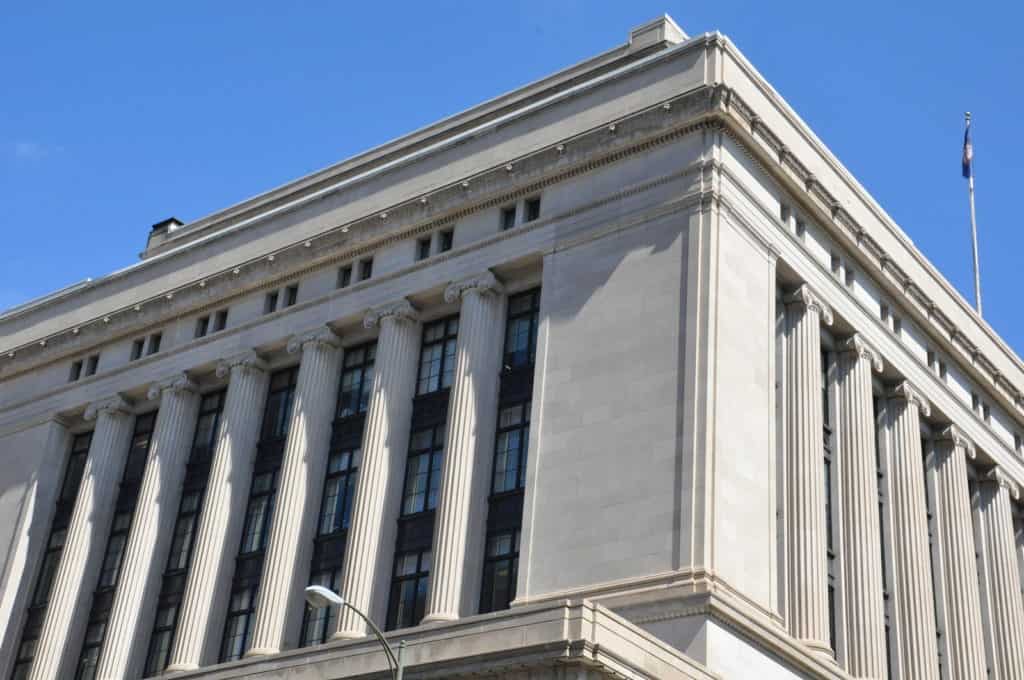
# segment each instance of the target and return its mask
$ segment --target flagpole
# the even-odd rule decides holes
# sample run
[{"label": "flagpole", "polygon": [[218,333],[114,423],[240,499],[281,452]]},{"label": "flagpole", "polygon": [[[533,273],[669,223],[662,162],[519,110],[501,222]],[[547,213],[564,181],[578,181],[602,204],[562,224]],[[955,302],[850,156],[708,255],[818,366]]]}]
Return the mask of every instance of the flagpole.
[{"label": "flagpole", "polygon": [[[969,163],[969,175],[968,180],[973,257],[974,282],[975,304],[977,312],[981,317],[982,314],[982,306],[980,284],[980,276],[977,233],[975,209],[973,162]],[[970,112],[965,112],[965,121],[968,129],[970,125],[971,116]]]}]

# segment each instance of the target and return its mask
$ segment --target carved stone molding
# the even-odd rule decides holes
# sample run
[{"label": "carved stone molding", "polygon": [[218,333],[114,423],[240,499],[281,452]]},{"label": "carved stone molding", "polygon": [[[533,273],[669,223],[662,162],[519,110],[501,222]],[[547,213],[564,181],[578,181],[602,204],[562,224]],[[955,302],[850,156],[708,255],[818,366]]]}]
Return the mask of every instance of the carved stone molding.
[{"label": "carved stone molding", "polygon": [[802,284],[798,288],[784,296],[783,301],[786,305],[802,305],[807,308],[817,311],[821,319],[827,326],[831,326],[833,322],[833,315],[831,307],[806,284]]},{"label": "carved stone molding", "polygon": [[161,396],[164,391],[187,392],[194,392],[198,391],[198,386],[191,378],[188,374],[183,372],[163,379],[153,383],[149,388],[147,394],[148,399],[153,400]]},{"label": "carved stone molding", "polygon": [[1013,499],[1020,500],[1021,494],[1019,486],[1002,471],[998,466],[988,471],[984,476],[984,480],[996,483],[1008,490]]},{"label": "carved stone molding", "polygon": [[105,412],[115,415],[132,415],[131,402],[119,394],[116,394],[112,396],[92,403],[87,406],[84,415],[85,420],[90,421],[94,420],[98,417],[100,413]]},{"label": "carved stone molding", "polygon": [[840,342],[840,353],[848,353],[855,354],[860,358],[867,359],[870,363],[874,371],[880,373],[883,369],[884,365],[879,353],[868,345],[860,334],[855,334]]},{"label": "carved stone molding", "polygon": [[216,374],[219,379],[229,376],[233,368],[239,368],[243,370],[254,370],[263,372],[267,370],[267,366],[264,360],[253,350],[248,350],[219,361],[216,368]]},{"label": "carved stone molding", "polygon": [[289,354],[294,354],[299,352],[304,349],[307,344],[323,345],[332,348],[337,348],[341,346],[340,339],[333,329],[327,326],[323,326],[291,336],[287,344],[286,349]]},{"label": "carved stone molding", "polygon": [[974,444],[958,426],[951,424],[943,429],[934,439],[938,442],[952,442],[955,448],[963,449],[966,456],[970,459],[976,459],[976,450]]},{"label": "carved stone molding", "polygon": [[449,284],[445,289],[444,298],[446,302],[451,303],[458,301],[467,293],[496,294],[502,293],[504,289],[501,283],[489,269],[481,273]]},{"label": "carved stone molding", "polygon": [[371,329],[379,325],[382,319],[386,317],[392,317],[400,321],[406,321],[413,322],[418,321],[418,313],[414,306],[406,299],[404,298],[375,307],[369,310],[364,316],[363,325],[365,329]]},{"label": "carved stone molding", "polygon": [[901,399],[917,405],[920,413],[925,416],[930,416],[931,412],[930,402],[924,397],[922,393],[912,386],[908,381],[904,380],[889,389],[887,396],[891,399],[897,400]]}]

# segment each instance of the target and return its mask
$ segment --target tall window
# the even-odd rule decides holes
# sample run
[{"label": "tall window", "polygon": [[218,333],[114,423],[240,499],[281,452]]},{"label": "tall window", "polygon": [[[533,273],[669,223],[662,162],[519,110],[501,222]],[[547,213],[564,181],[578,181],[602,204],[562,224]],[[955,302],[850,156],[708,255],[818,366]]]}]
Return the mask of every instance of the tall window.
[{"label": "tall window", "polygon": [[144,676],[149,677],[159,675],[165,670],[174,637],[180,605],[191,557],[202,500],[208,479],[210,459],[217,439],[225,392],[220,391],[204,395],[201,399],[189,462],[186,468],[182,494],[161,589],[159,602],[144,669]]},{"label": "tall window", "polygon": [[492,534],[487,539],[480,608],[481,613],[507,609],[515,596],[518,567],[520,532],[517,528]]},{"label": "tall window", "polygon": [[77,435],[73,438],[50,533],[22,632],[22,637],[16,653],[11,680],[21,680],[27,677],[32,663],[55,576],[60,563],[67,536],[67,529],[80,486],[92,436],[92,432]]},{"label": "tall window", "polygon": [[873,408],[875,431],[874,441],[877,477],[879,534],[880,544],[883,608],[885,620],[885,632],[887,677],[892,678],[892,639],[893,604],[889,582],[889,567],[887,544],[886,520],[888,516],[888,499],[887,460],[881,443],[883,434],[883,413],[880,399],[876,395],[873,399]]},{"label": "tall window", "polygon": [[253,615],[255,611],[257,589],[254,585],[234,590],[231,596],[220,657],[222,662],[240,659],[247,649],[250,640]]},{"label": "tall window", "polygon": [[368,407],[370,395],[373,383],[376,343],[368,343],[345,351],[344,356],[337,416],[342,418],[365,413]]},{"label": "tall window", "polygon": [[297,367],[276,372],[271,377],[264,416],[261,439],[265,440],[272,439],[283,439],[287,435],[291,414],[298,369]]},{"label": "tall window", "polygon": [[445,425],[438,425],[412,433],[410,440],[410,450],[406,470],[402,507],[402,515],[406,516],[436,508],[445,443]]},{"label": "tall window", "polygon": [[[332,606],[315,608],[307,605],[304,616],[300,647],[316,645],[325,643],[331,636],[338,613],[338,607]],[[340,591],[341,571],[340,567],[314,573],[309,584],[323,586],[335,592]]]},{"label": "tall window", "polygon": [[393,581],[387,617],[387,629],[391,630],[418,625],[424,615],[426,598],[429,587],[430,572],[432,555],[430,549],[400,553],[395,558]]},{"label": "tall window", "polygon": [[457,317],[429,323],[424,326],[418,376],[417,395],[423,395],[450,387],[453,379],[457,335],[459,322]]},{"label": "tall window", "polygon": [[833,476],[833,437],[829,377],[829,368],[830,362],[828,352],[823,350],[821,354],[821,369],[823,432],[825,510],[826,534],[827,541],[828,605],[830,645],[834,651],[836,647],[836,616],[837,556],[834,533],[833,492],[834,485]]},{"label": "tall window", "polygon": [[359,449],[333,452],[329,459],[320,515],[318,532],[320,536],[331,535],[349,527],[351,508],[361,453]]},{"label": "tall window", "polygon": [[529,423],[531,403],[527,401],[509,406],[502,407],[499,412],[499,417],[492,483],[492,493],[495,494],[524,488],[525,483],[527,448],[529,437]]},{"label": "tall window", "polygon": [[944,677],[943,672],[944,663],[942,637],[943,631],[939,615],[938,597],[940,596],[936,574],[938,559],[937,561],[936,524],[934,498],[928,472],[929,444],[927,438],[921,437],[922,465],[925,470],[925,497],[927,517],[930,567],[929,573],[931,580],[933,598],[932,600],[936,631],[938,656],[938,664],[940,672],[940,677]]},{"label": "tall window", "polygon": [[81,651],[75,676],[76,680],[93,680],[108,623],[114,594],[119,580],[124,554],[149,450],[157,412],[136,416],[131,444],[127,457],[119,491],[114,504],[115,512],[105,551],[88,621],[84,643]]},{"label": "tall window", "polygon": [[537,330],[539,312],[540,290],[536,290],[510,297],[508,304],[508,318],[506,328],[504,363],[506,369],[513,369],[528,365],[532,365],[535,361]]},{"label": "tall window", "polygon": [[253,477],[248,505],[246,512],[241,549],[241,553],[250,553],[263,550],[269,533],[276,492],[276,471],[259,473]]}]

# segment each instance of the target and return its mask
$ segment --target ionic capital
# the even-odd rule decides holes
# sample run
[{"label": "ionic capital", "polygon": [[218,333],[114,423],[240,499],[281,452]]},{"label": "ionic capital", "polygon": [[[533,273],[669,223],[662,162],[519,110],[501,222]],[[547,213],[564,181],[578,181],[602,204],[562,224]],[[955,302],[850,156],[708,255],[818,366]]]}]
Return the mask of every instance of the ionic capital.
[{"label": "ionic capital", "polygon": [[489,269],[481,273],[449,284],[446,288],[444,294],[445,301],[449,303],[456,302],[469,293],[488,294],[501,294],[504,289],[500,282]]},{"label": "ionic capital", "polygon": [[266,363],[254,350],[248,350],[238,354],[219,361],[216,368],[216,374],[218,378],[223,378],[229,376],[233,369],[258,371],[264,373],[267,369]]},{"label": "ionic capital", "polygon": [[372,308],[365,314],[363,322],[364,328],[371,329],[379,325],[382,320],[389,317],[393,318],[397,321],[402,321],[413,322],[418,321],[418,312],[406,298],[401,299]]},{"label": "ionic capital", "polygon": [[112,396],[92,403],[87,406],[84,415],[85,420],[89,421],[94,420],[102,413],[117,416],[131,415],[131,403],[119,394],[116,394]]},{"label": "ionic capital", "polygon": [[872,348],[865,342],[860,334],[854,334],[841,342],[839,350],[841,354],[854,354],[859,359],[865,359],[869,361],[871,366],[875,372],[881,372],[883,369],[883,362],[877,351]]},{"label": "ionic capital", "polygon": [[198,386],[187,374],[183,372],[158,381],[152,384],[148,390],[147,395],[148,399],[153,400],[161,396],[165,391],[169,391],[179,393],[198,391]]},{"label": "ionic capital", "polygon": [[826,304],[822,298],[812,291],[807,284],[802,284],[798,288],[784,296],[783,301],[785,305],[800,305],[804,307],[808,310],[812,310],[816,312],[827,326],[831,326],[833,322],[833,316],[831,308]]},{"label": "ionic capital", "polygon": [[340,347],[340,340],[336,333],[329,326],[323,326],[291,336],[287,344],[286,349],[289,354],[294,354],[304,350],[308,346],[312,346],[326,348],[336,348]]},{"label": "ionic capital", "polygon": [[984,479],[995,483],[1008,490],[1009,494],[1016,500],[1020,500],[1021,494],[1019,486],[1011,479],[998,467],[994,467],[984,475]]},{"label": "ionic capital", "polygon": [[915,388],[907,381],[905,380],[892,387],[888,393],[889,400],[903,400],[908,402],[908,404],[916,404],[921,414],[927,417],[931,414],[930,407],[930,402]]},{"label": "ionic capital", "polygon": [[951,442],[955,448],[963,449],[965,455],[970,459],[976,459],[976,452],[974,444],[963,432],[960,428],[955,425],[951,424],[945,428],[935,437],[935,441],[940,442]]}]

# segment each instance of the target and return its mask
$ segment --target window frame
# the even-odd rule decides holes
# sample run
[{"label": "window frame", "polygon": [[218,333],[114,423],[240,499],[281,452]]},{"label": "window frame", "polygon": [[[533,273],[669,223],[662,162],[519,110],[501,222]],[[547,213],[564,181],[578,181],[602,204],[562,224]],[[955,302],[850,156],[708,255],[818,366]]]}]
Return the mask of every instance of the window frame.
[{"label": "window frame", "polygon": [[[415,396],[420,397],[449,389],[454,375],[454,366],[456,357],[459,326],[459,319],[458,314],[429,322],[423,325],[417,371],[417,379]],[[437,359],[438,367],[437,374],[424,377],[424,367],[432,363],[434,359],[426,360],[427,352],[435,347],[441,347],[440,354]],[[442,330],[441,335],[428,341],[427,338],[431,331],[440,326]],[[450,377],[447,385],[445,383],[446,375]],[[431,381],[436,379],[436,385],[431,386]]]}]

